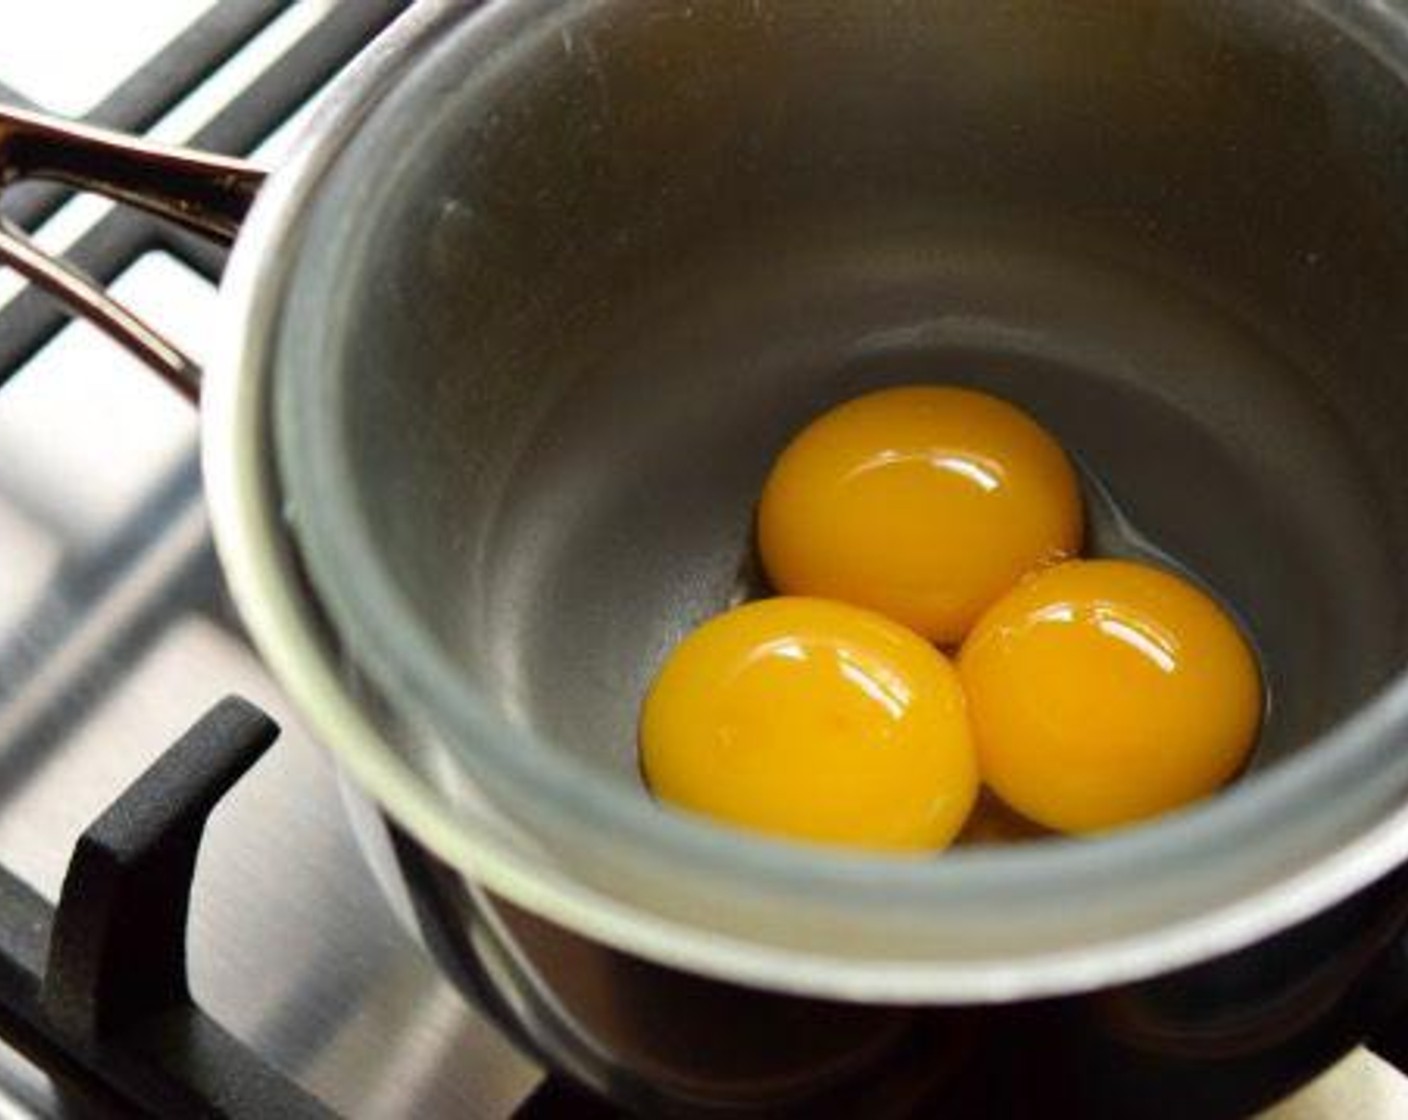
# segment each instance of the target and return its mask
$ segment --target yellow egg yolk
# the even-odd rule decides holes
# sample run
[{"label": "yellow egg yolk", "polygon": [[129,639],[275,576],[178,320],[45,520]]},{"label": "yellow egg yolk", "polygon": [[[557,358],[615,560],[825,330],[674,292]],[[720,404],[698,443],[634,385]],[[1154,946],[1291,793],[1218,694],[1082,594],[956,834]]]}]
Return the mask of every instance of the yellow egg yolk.
[{"label": "yellow egg yolk", "polygon": [[1038,823],[1067,832],[1097,831],[1156,816],[1211,793],[1241,769],[1257,737],[1263,705],[1261,678],[1253,652],[1233,621],[1209,596],[1176,575],[1148,566],[1115,559],[1064,563],[1029,577],[987,611],[961,650],[959,665],[983,778],[1006,803]]},{"label": "yellow egg yolk", "polygon": [[836,599],[879,611],[941,645],[960,642],[981,612],[1031,569],[1076,553],[1081,542],[1082,508],[1077,476],[1060,446],[1025,413],[998,398],[958,387],[918,386],[877,391],[841,405],[816,419],[785,449],[768,478],[759,507],[758,534],[762,562],[773,585],[783,593]]},{"label": "yellow egg yolk", "polygon": [[749,603],[714,618],[685,638],[671,653],[644,701],[640,730],[642,768],[649,787],[663,800],[744,828],[797,840],[889,850],[931,850],[944,847],[961,828],[977,793],[977,767],[957,675],[946,657],[909,631],[876,614],[840,603],[801,598],[779,598]]}]

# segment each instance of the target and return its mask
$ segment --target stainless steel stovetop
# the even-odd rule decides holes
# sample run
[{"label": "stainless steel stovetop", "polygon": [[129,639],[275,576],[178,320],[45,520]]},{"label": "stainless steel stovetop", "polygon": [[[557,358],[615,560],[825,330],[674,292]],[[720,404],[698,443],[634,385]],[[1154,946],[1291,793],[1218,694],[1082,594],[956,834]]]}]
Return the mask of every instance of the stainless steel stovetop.
[{"label": "stainless steel stovetop", "polygon": [[[73,842],[90,821],[214,700],[235,691],[266,709],[285,729],[280,741],[216,812],[195,883],[189,953],[194,996],[216,1020],[341,1115],[361,1117],[504,1117],[531,1093],[543,1075],[470,1010],[398,928],[361,861],[344,818],[337,775],[250,650],[223,592],[199,491],[195,419],[184,403],[93,330],[76,324],[63,329],[0,388],[0,863],[55,901]],[[0,0],[0,85],[56,111],[81,115],[144,65],[165,44],[203,19],[241,19],[261,27],[194,92],[159,119],[152,131],[172,141],[194,136],[261,81],[337,8],[335,0],[265,3],[248,0],[147,0],[130,6],[78,0]],[[199,357],[211,332],[212,282],[169,251],[154,248],[122,269],[114,290]],[[1274,1114],[1280,1116],[1408,1116],[1408,1084],[1377,1059],[1361,1051]],[[0,1117],[70,1115],[66,1090],[0,1040]],[[83,241],[109,209],[91,201],[67,203],[43,224],[39,237],[52,248]],[[265,139],[255,154],[272,166],[296,132],[297,121]],[[0,272],[0,323],[20,287]]]},{"label": "stainless steel stovetop", "polygon": [[[285,728],[278,745],[236,789],[211,824],[196,885],[190,962],[195,995],[218,1020],[338,1110],[356,1116],[503,1116],[540,1076],[460,1001],[398,930],[361,863],[347,828],[332,765],[310,740],[239,634],[220,585],[199,494],[193,418],[178,399],[85,328],[71,328],[0,393],[0,549],[6,581],[0,603],[0,858],[51,900],[56,898],[68,853],[80,830],[196,716],[227,691],[247,695]],[[117,285],[138,306],[181,320],[195,350],[211,291],[168,259],[144,261]],[[33,1077],[21,1076],[10,1090],[42,1115],[56,1099]],[[0,1101],[12,1071],[0,1061]]]},{"label": "stainless steel stovetop", "polygon": [[[459,999],[397,927],[363,866],[345,822],[334,768],[303,729],[239,633],[220,584],[199,492],[194,416],[176,396],[86,327],[72,327],[0,391],[0,571],[0,861],[55,901],[70,850],[80,831],[198,715],[227,692],[243,694],[274,716],[285,729],[278,743],[219,808],[207,834],[193,900],[190,964],[195,997],[217,1020],[338,1111],[349,1116],[505,1116],[541,1077]],[[152,258],[137,265],[115,287],[124,298],[175,325],[196,353],[211,305],[212,289],[170,259]],[[55,1114],[59,1099],[44,1079],[0,1049],[0,1112]]]}]

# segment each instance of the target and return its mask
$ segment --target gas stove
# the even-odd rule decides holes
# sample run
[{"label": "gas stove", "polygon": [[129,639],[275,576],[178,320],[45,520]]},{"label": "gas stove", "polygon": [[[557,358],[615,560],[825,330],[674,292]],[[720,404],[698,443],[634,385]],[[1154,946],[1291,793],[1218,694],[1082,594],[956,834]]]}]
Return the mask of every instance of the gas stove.
[{"label": "gas stove", "polygon": [[[582,1115],[589,1104],[523,1057],[462,999],[397,925],[360,857],[345,818],[339,776],[251,652],[221,584],[201,497],[194,414],[125,353],[7,273],[0,279],[0,769],[0,1116],[167,1114],[414,1116]],[[148,0],[137,6],[52,0],[1,5],[0,99],[277,165],[323,86],[407,4],[393,0]],[[3,213],[94,275],[198,358],[206,343],[224,254],[158,222],[51,186],[9,191]],[[1408,1116],[1408,1081],[1362,1050],[1271,1114],[1282,1116]]]},{"label": "gas stove", "polygon": [[[398,929],[361,862],[343,817],[337,775],[267,677],[242,636],[220,583],[200,494],[194,415],[120,349],[3,276],[0,414],[0,537],[6,575],[0,610],[0,946],[12,949],[23,916],[45,913],[58,901],[75,842],[133,782],[227,693],[245,697],[283,727],[276,743],[221,802],[209,823],[191,893],[187,972],[195,1002],[270,1075],[261,1105],[279,1108],[287,1088],[344,1115],[505,1116],[531,1096],[543,1076],[467,1007]],[[8,13],[0,53],[0,98],[255,157],[272,165],[320,87],[404,5],[370,0],[356,3],[167,0],[128,6],[60,0]],[[8,195],[4,212],[83,265],[198,355],[207,333],[222,256],[147,219],[55,190],[28,188]],[[50,1048],[31,1045],[1,1005],[0,1058],[0,1115],[57,1115],[94,1098],[115,1111],[149,1104],[101,1089],[80,1069],[41,1069],[18,1052],[27,1049],[51,1066]],[[242,730],[217,714],[193,770],[177,777],[176,793],[194,797],[219,778],[218,753],[239,754]]]}]

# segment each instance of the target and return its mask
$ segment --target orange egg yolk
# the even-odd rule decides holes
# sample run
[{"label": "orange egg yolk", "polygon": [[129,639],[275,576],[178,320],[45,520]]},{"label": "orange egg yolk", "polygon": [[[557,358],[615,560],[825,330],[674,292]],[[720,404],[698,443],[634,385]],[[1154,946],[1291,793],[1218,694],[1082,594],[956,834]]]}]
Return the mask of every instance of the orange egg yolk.
[{"label": "orange egg yolk", "polygon": [[960,642],[981,612],[1031,569],[1077,552],[1081,539],[1082,509],[1077,476],[1060,446],[1022,410],[987,394],[953,387],[917,386],[872,392],[827,412],[802,431],[784,451],[768,478],[759,507],[758,534],[762,562],[773,585],[783,593],[836,599],[879,611],[941,645]]},{"label": "orange egg yolk", "polygon": [[748,603],[713,619],[685,638],[669,656],[645,700],[640,729],[642,767],[648,786],[663,800],[744,828],[796,840],[890,850],[932,850],[944,847],[961,828],[977,793],[977,766],[956,671],[941,653],[904,628],[872,612],[833,602],[787,597]]},{"label": "orange egg yolk", "polygon": [[1258,733],[1263,704],[1261,679],[1254,654],[1233,621],[1210,597],[1176,575],[1148,566],[1115,559],[1063,563],[1026,579],[985,614],[961,650],[959,664],[984,781],[1015,810],[1050,828],[1079,833],[1102,830],[1160,815],[1215,791],[1244,765]]}]

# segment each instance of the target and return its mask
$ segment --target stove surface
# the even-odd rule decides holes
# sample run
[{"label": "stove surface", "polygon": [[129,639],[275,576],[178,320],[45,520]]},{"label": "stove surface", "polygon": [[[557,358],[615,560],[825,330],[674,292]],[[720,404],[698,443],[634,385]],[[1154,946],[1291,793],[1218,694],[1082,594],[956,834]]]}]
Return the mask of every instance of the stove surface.
[{"label": "stove surface", "polygon": [[[193,895],[189,965],[195,998],[221,1024],[339,1113],[360,1116],[506,1116],[542,1076],[471,1010],[400,931],[361,860],[344,816],[337,771],[312,741],[246,644],[223,591],[200,496],[194,413],[174,394],[90,327],[67,326],[0,389],[0,548],[5,576],[0,593],[0,861],[53,902],[74,840],[96,815],[211,703],[233,691],[260,705],[284,727],[279,742],[219,807],[207,833]],[[137,65],[211,5],[183,0],[107,6],[80,0],[0,1],[8,33],[0,41],[0,82],[54,110],[84,112],[127,74],[115,62]],[[215,294],[211,283],[172,255],[158,250],[142,257],[120,275],[113,289],[199,358],[209,332]],[[65,1092],[0,1042],[0,1115],[63,1115]],[[292,3],[233,62],[251,83],[332,6]],[[61,209],[40,233],[51,248],[80,236],[108,208],[83,201]],[[272,166],[294,129],[282,129],[255,156]],[[200,106],[186,106],[186,131],[200,126]],[[204,90],[207,115],[222,99]],[[18,291],[12,276],[3,277],[3,295]]]},{"label": "stove surface", "polygon": [[[222,590],[200,497],[193,415],[175,395],[86,327],[67,328],[0,393],[0,548],[8,575],[0,607],[0,861],[54,901],[72,844],[95,815],[201,712],[227,692],[240,693],[268,711],[285,729],[277,744],[216,811],[203,849],[193,899],[190,964],[195,997],[214,1018],[340,1113],[359,1116],[505,1116],[541,1076],[468,1009],[397,927],[360,859],[344,818],[337,773],[303,729],[242,638]],[[196,353],[213,304],[209,286],[167,257],[143,260],[116,284],[117,293],[174,326]],[[19,1073],[11,1092],[39,1115],[54,1113],[60,1100],[38,1078]],[[0,1062],[0,1084],[19,1067]]]},{"label": "stove surface", "polygon": [[[0,388],[0,771],[0,862],[53,901],[75,839],[96,815],[206,708],[227,693],[243,694],[283,724],[283,737],[215,812],[198,868],[191,919],[190,968],[196,1000],[221,1024],[342,1116],[506,1117],[543,1076],[464,1003],[398,928],[357,852],[343,812],[337,771],[300,723],[247,644],[222,587],[200,496],[195,417],[183,402],[94,330],[72,324],[49,341]],[[269,9],[263,28],[195,94],[164,115],[154,131],[176,141],[196,132],[236,93],[249,88],[335,6],[328,0],[262,5],[244,0],[150,0],[140,5],[94,5],[86,0],[0,0],[0,84],[51,109],[87,111],[166,41],[209,11]],[[113,290],[201,358],[215,304],[212,282],[171,253],[157,249],[122,270]],[[1408,1116],[1408,1082],[1362,1050],[1271,1115],[1278,1117]],[[77,1108],[69,1093],[0,1041],[0,1117],[71,1115]],[[39,238],[51,248],[78,241],[109,213],[103,203],[68,202],[43,224]],[[273,166],[294,132],[285,126],[254,154]],[[0,274],[0,319],[21,288],[12,276]]]}]

